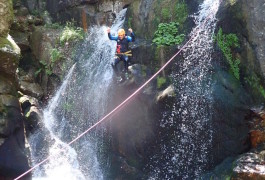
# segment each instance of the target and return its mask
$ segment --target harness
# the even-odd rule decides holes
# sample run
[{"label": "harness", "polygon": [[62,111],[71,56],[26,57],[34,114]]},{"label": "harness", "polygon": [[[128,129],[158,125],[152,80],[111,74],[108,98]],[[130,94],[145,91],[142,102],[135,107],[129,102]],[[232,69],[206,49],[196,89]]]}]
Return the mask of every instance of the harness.
[{"label": "harness", "polygon": [[129,51],[122,53],[118,53],[114,54],[119,56],[120,55],[132,56],[132,51],[130,49]]}]

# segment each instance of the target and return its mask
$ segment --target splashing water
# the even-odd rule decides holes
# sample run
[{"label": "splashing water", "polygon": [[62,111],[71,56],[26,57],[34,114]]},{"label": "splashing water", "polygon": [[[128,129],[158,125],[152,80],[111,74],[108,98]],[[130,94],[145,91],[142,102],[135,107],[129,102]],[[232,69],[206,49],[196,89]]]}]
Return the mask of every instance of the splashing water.
[{"label": "splashing water", "polygon": [[[115,53],[115,42],[109,41],[106,31],[106,27],[94,27],[89,30],[87,38],[77,52],[76,59],[77,63],[72,67],[60,88],[56,93],[49,103],[48,107],[44,111],[44,118],[45,130],[42,130],[32,135],[29,140],[32,150],[32,160],[34,165],[48,156],[52,157],[42,166],[37,168],[33,173],[33,179],[76,179],[80,180],[87,179],[103,179],[102,163],[107,163],[108,160],[100,161],[104,147],[103,137],[106,133],[106,129],[102,127],[92,132],[73,144],[72,147],[67,144],[69,142],[91,126],[101,117],[106,113],[106,109],[108,98],[109,89],[112,82],[113,71],[110,64]],[[123,23],[125,19],[126,8],[119,13],[111,31],[116,31]]]},{"label": "splashing water", "polygon": [[213,38],[216,22],[215,16],[217,12],[220,3],[219,0],[205,0],[201,6],[198,15],[194,16],[196,26],[189,36],[196,33],[197,37],[193,39],[191,43],[185,48],[183,54],[184,60],[180,60],[176,63],[178,70],[171,75],[174,84],[176,88],[176,99],[173,105],[167,105],[172,109],[164,111],[160,126],[164,129],[167,134],[160,142],[160,152],[154,156],[148,166],[153,170],[149,179],[198,179],[200,175],[210,168],[212,159],[211,153],[213,134],[211,121],[212,113],[211,66],[211,58]]}]

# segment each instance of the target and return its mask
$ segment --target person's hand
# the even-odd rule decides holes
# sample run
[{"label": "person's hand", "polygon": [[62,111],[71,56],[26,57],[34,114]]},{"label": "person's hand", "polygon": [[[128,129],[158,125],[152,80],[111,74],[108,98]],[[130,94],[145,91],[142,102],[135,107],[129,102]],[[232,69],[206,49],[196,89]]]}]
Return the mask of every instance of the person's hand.
[{"label": "person's hand", "polygon": [[133,31],[130,27],[128,30],[131,34]]},{"label": "person's hand", "polygon": [[111,30],[108,26],[107,28],[107,33],[110,33],[110,29]]}]

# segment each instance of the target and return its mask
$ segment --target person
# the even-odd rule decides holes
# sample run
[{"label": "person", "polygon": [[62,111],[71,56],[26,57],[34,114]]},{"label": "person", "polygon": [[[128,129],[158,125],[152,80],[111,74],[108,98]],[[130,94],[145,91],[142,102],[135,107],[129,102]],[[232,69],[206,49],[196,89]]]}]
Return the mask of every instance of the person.
[{"label": "person", "polygon": [[130,36],[126,36],[125,31],[124,29],[119,29],[118,32],[118,36],[112,36],[110,33],[110,29],[108,26],[107,30],[108,36],[110,40],[114,40],[117,41],[116,51],[116,55],[112,64],[112,65],[116,73],[117,71],[117,64],[121,61],[125,62],[124,63],[124,67],[126,80],[127,78],[128,80],[128,70],[129,56],[131,56],[132,55],[130,50],[129,49],[129,42],[134,42],[135,40],[135,36],[132,29],[130,28],[127,30],[130,32]]}]

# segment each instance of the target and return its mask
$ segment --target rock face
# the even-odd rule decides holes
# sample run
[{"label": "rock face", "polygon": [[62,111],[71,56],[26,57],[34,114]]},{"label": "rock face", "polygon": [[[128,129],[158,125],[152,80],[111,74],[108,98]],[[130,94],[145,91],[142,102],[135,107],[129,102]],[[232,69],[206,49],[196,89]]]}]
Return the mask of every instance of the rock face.
[{"label": "rock face", "polygon": [[225,33],[235,33],[239,37],[240,41],[240,48],[238,51],[239,57],[243,68],[245,65],[247,71],[253,71],[259,75],[264,80],[265,75],[264,60],[264,45],[265,36],[264,38],[265,30],[265,23],[264,12],[265,14],[264,5],[264,0],[253,0],[255,1],[247,0],[234,0],[236,1],[226,2],[222,1],[218,16],[219,17],[218,26],[222,27]]},{"label": "rock face", "polygon": [[0,178],[13,178],[23,173],[29,168],[29,164],[27,155],[29,155],[26,146],[26,142],[25,138],[24,129],[23,117],[21,113],[21,109],[17,97],[17,82],[16,73],[19,61],[20,52],[19,48],[8,33],[9,32],[9,28],[13,19],[12,1],[0,1],[0,11],[1,15],[0,30],[1,37],[0,38],[0,103],[0,170]]},{"label": "rock face", "polygon": [[116,1],[108,0],[103,1],[95,0],[77,0],[73,1],[47,0],[47,9],[55,21],[63,22],[70,21],[73,19],[81,26],[85,28],[92,25],[97,25],[108,24],[110,25],[115,18],[115,13],[119,12],[121,9],[130,3],[134,1],[130,0]]},{"label": "rock face", "polygon": [[265,146],[265,124],[264,109],[253,109],[248,116],[249,123],[250,129],[250,136],[251,150],[238,156],[232,157],[227,158],[210,173],[203,177],[203,179],[223,179],[230,178],[234,180],[246,179],[250,180],[265,179],[265,170],[264,166],[265,160],[265,150],[264,152]]},{"label": "rock face", "polygon": [[243,4],[242,5],[242,12],[244,15],[246,23],[246,26],[248,38],[250,45],[251,46],[256,57],[258,66],[256,66],[256,68],[260,68],[263,78],[265,78],[265,61],[264,63],[265,55],[265,49],[264,45],[265,37],[265,15],[264,17],[265,11],[265,1],[263,0],[242,0],[238,2]]}]

